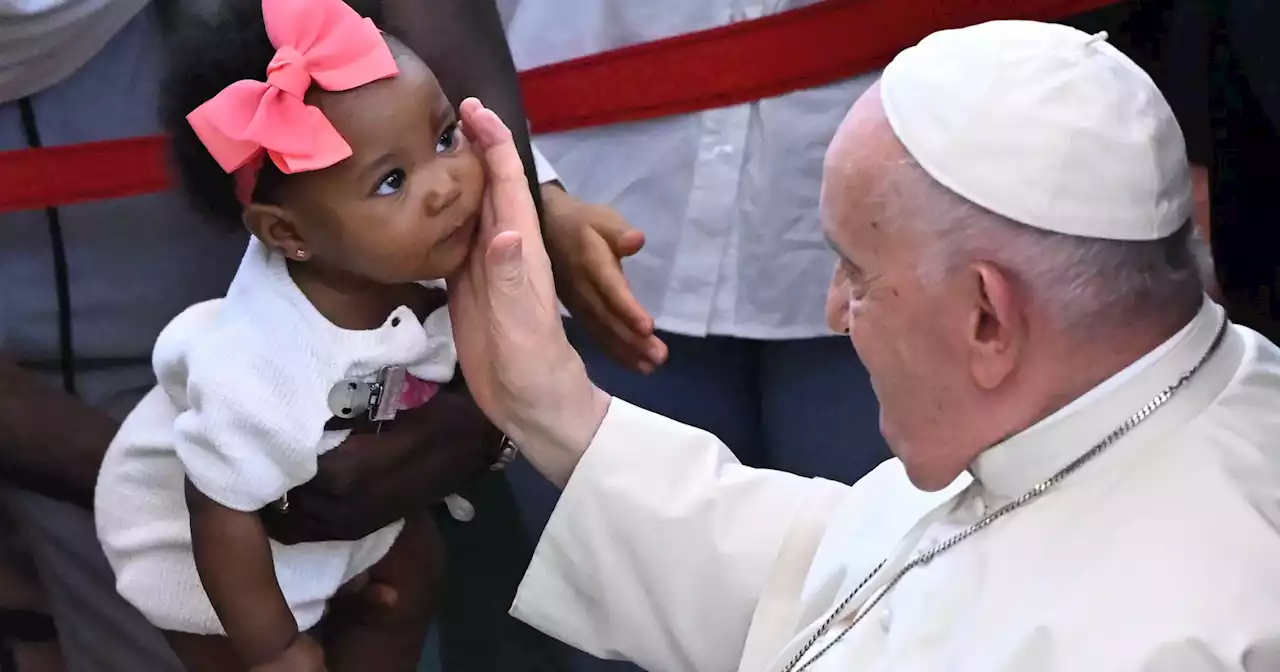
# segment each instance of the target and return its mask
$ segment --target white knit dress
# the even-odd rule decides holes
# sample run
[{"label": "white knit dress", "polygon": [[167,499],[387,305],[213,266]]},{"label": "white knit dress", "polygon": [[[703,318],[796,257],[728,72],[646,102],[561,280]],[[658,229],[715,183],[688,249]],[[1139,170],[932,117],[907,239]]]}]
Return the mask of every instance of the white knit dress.
[{"label": "white knit dress", "polygon": [[[160,629],[199,634],[225,634],[196,572],[184,492],[185,476],[210,499],[235,510],[258,511],[315,476],[318,456],[340,444],[349,432],[322,429],[333,414],[328,405],[328,391],[341,380],[372,377],[385,366],[403,365],[421,381],[447,382],[454,373],[456,358],[447,308],[438,309],[422,325],[409,307],[398,307],[379,328],[360,332],[338,328],[317,312],[292,281],[282,257],[253,239],[225,298],[198,304],[181,313],[161,333],[152,356],[158,384],[126,419],[106,455],[96,488],[95,511],[99,540],[116,575],[118,592]],[[277,579],[301,631],[317,625],[326,603],[340,586],[378,561],[389,550],[404,523],[397,522],[357,542],[327,542],[286,546],[271,542]]]}]

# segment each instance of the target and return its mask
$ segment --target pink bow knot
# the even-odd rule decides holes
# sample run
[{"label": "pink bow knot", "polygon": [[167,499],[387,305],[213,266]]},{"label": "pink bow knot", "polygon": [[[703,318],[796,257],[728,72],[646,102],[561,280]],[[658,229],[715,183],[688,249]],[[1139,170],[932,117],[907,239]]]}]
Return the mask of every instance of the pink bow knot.
[{"label": "pink bow knot", "polygon": [[243,80],[235,82],[187,115],[188,122],[212,156],[227,173],[237,173],[237,193],[246,204],[264,154],[285,174],[318,170],[332,166],[351,156],[352,150],[319,108],[305,104],[304,96],[313,83],[328,91],[344,91],[399,74],[394,57],[375,24],[361,17],[342,0],[263,0],[263,14],[269,38],[277,51],[267,67],[265,81]]},{"label": "pink bow knot", "polygon": [[307,69],[305,57],[295,49],[289,46],[284,46],[279,48],[267,68],[267,84],[293,96],[299,99],[303,99],[313,80],[311,74]]}]

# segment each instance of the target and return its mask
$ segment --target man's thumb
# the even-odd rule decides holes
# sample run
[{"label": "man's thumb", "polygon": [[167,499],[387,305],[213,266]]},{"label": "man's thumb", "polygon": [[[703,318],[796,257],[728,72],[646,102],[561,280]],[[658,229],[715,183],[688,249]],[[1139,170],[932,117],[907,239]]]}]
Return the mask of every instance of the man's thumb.
[{"label": "man's thumb", "polygon": [[494,237],[485,256],[490,288],[506,294],[513,294],[518,292],[524,284],[526,271],[524,263],[521,236],[513,231],[505,231]]}]

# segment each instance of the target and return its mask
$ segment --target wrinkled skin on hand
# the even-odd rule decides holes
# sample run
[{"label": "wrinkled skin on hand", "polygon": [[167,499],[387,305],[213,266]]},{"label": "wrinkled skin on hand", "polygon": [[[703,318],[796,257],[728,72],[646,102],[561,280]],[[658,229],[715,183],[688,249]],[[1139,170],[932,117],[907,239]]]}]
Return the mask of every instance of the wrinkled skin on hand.
[{"label": "wrinkled skin on hand", "polygon": [[531,195],[509,130],[496,115],[472,98],[461,105],[464,130],[481,157],[488,181],[477,236],[467,262],[450,281],[450,308],[459,360],[475,400],[489,418],[521,447],[529,463],[553,483],[563,487],[607,413],[610,398],[591,383],[581,359],[567,341],[557,305],[553,275]]}]

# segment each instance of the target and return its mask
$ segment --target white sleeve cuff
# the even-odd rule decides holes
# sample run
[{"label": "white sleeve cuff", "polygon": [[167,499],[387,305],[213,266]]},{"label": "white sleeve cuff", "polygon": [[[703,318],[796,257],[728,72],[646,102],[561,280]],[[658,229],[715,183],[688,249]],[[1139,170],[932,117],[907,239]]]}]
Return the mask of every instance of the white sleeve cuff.
[{"label": "white sleeve cuff", "polygon": [[[826,505],[813,507],[826,515],[849,487],[790,474],[744,467],[715,436],[613,398],[605,418],[562,493],[516,594],[510,613],[516,618],[557,639],[600,658],[630,660],[649,670],[731,670],[737,667],[757,603],[769,585],[785,542],[794,544],[799,512],[809,510],[815,496]],[[813,528],[814,546],[825,530],[825,518]],[[798,575],[807,576],[806,562]]]},{"label": "white sleeve cuff", "polygon": [[550,162],[541,153],[538,149],[536,143],[530,142],[533,156],[535,168],[539,184],[544,184],[559,180],[559,176]]}]

